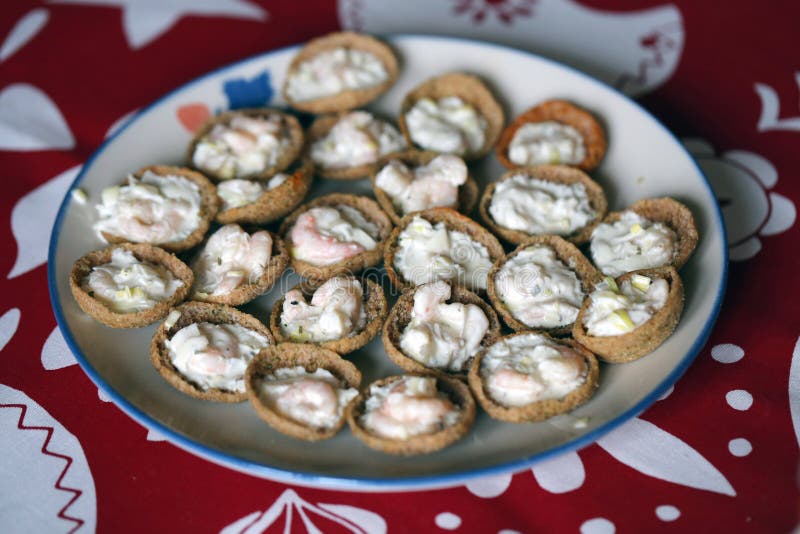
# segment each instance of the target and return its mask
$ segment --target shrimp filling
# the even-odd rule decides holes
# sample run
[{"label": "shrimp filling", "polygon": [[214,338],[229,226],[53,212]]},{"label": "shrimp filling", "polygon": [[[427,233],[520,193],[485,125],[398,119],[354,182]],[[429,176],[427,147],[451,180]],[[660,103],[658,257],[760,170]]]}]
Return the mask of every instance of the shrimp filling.
[{"label": "shrimp filling", "polygon": [[268,338],[257,332],[237,324],[216,324],[203,322],[191,324],[181,329],[165,342],[169,357],[176,370],[185,378],[204,390],[215,389],[241,393],[245,391],[244,375],[247,365],[259,351],[269,345]]},{"label": "shrimp filling", "polygon": [[286,93],[288,97],[297,102],[307,101],[335,95],[350,90],[366,89],[380,84],[387,80],[388,74],[382,62],[372,53],[356,49],[338,47],[320,53],[299,64],[290,75],[287,84]]},{"label": "shrimp filling", "polygon": [[586,158],[586,152],[583,137],[579,131],[573,127],[565,124],[553,121],[540,122],[523,124],[515,133],[509,146],[508,155],[510,161],[518,165],[564,164],[569,165],[578,165]]},{"label": "shrimp filling", "polygon": [[262,182],[242,179],[233,179],[224,181],[217,185],[217,193],[221,201],[221,210],[223,211],[244,206],[252,203],[259,199],[264,192],[274,189],[286,181],[290,177],[284,173],[278,173],[269,180],[265,186]]},{"label": "shrimp filling", "polygon": [[485,142],[487,123],[484,117],[471,105],[458,97],[451,96],[438,99],[423,98],[415,102],[405,116],[409,134],[413,142],[424,149],[462,156],[477,152],[482,148]]},{"label": "shrimp filling", "polygon": [[377,225],[367,220],[359,210],[350,206],[341,204],[334,206],[322,206],[312,208],[300,215],[289,233],[292,246],[290,252],[294,258],[318,266],[330,265],[368,250],[375,250],[379,236],[379,229]]},{"label": "shrimp filling", "polygon": [[311,374],[301,366],[276,369],[273,375],[266,375],[260,385],[259,395],[266,405],[278,413],[297,423],[314,428],[329,429],[336,427],[342,420],[345,407],[359,394],[355,388],[349,387],[328,370],[319,368]]},{"label": "shrimp filling", "polygon": [[395,266],[405,279],[417,285],[437,280],[453,281],[470,289],[486,289],[487,276],[492,264],[488,250],[484,245],[471,239],[467,234],[447,228],[443,222],[433,224],[417,215],[398,236],[398,246],[395,256]]},{"label": "shrimp filling", "polygon": [[677,234],[664,223],[651,221],[632,211],[624,211],[617,222],[601,224],[593,231],[590,246],[595,265],[605,274],[616,277],[631,271],[658,267],[670,264],[674,259],[677,252]]},{"label": "shrimp filling", "polygon": [[110,263],[94,266],[80,286],[93,297],[101,302],[114,312],[121,313],[133,313],[146,310],[172,297],[176,290],[184,285],[182,281],[174,276],[170,270],[159,264],[138,260],[130,251],[116,247],[112,252]]},{"label": "shrimp filling", "polygon": [[326,169],[345,169],[373,163],[383,156],[406,148],[405,140],[395,127],[387,122],[377,119],[369,112],[361,111],[355,111],[342,116],[325,136],[312,143],[310,153],[312,161],[317,165]]},{"label": "shrimp filling", "polygon": [[269,233],[265,231],[258,231],[251,235],[234,223],[219,228],[208,240],[192,266],[196,276],[195,293],[201,295],[210,295],[214,296],[225,295],[242,285],[256,282],[263,274],[271,256],[273,241]]},{"label": "shrimp filling", "polygon": [[364,413],[360,417],[360,422],[365,429],[380,437],[391,439],[404,440],[417,436],[436,432],[453,425],[459,420],[460,412],[447,395],[437,389],[435,377],[424,377],[406,376],[382,386],[374,385],[370,387]]},{"label": "shrimp filling", "polygon": [[316,289],[309,304],[305,301],[305,297],[299,289],[290,290],[285,296],[280,320],[282,333],[294,341],[311,342],[321,342],[339,339],[356,334],[364,328],[366,321],[366,315],[363,304],[363,292],[361,284],[358,280],[341,277],[336,277],[329,280]]},{"label": "shrimp filling", "polygon": [[192,164],[202,171],[210,172],[223,179],[242,178],[258,174],[275,165],[291,144],[290,136],[283,117],[275,112],[263,117],[251,117],[244,115],[236,115],[226,123],[215,124],[211,130],[197,142],[192,155]]},{"label": "shrimp filling", "polygon": [[129,241],[158,244],[180,241],[186,238],[199,227],[201,220],[200,214],[201,196],[199,187],[193,182],[183,177],[175,175],[161,176],[147,169],[140,177],[129,175],[126,185],[110,187],[102,191],[102,203],[96,206],[100,219],[94,224],[94,228],[105,242],[102,232],[121,237]]},{"label": "shrimp filling", "polygon": [[411,319],[400,337],[400,347],[403,353],[426,366],[457,372],[463,371],[469,361],[479,350],[481,341],[489,327],[489,321],[482,309],[478,305],[454,302],[447,305],[446,301],[451,297],[451,287],[447,282],[437,281],[417,287],[414,297],[414,304],[411,314]]},{"label": "shrimp filling", "polygon": [[481,361],[480,374],[489,397],[501,405],[512,407],[522,406],[536,402],[551,399],[561,399],[585,383],[588,372],[587,362],[582,356],[570,348],[559,344],[538,334],[531,333],[502,339],[490,347]]},{"label": "shrimp filling", "polygon": [[529,327],[552,328],[574,323],[585,295],[580,281],[573,270],[558,258],[554,250],[547,246],[529,246],[505,262],[495,275],[495,288],[497,296],[505,305],[512,316]]},{"label": "shrimp filling", "polygon": [[458,156],[442,155],[435,158],[425,165],[412,169],[397,160],[392,160],[377,174],[375,184],[388,195],[401,214],[424,210],[435,207],[456,207],[458,202],[458,188],[466,182],[468,174],[466,165]]},{"label": "shrimp filling", "polygon": [[618,285],[610,277],[597,285],[590,297],[590,303],[582,321],[589,335],[601,337],[619,335],[629,333],[649,320],[656,312],[664,307],[669,293],[669,283],[663,279],[652,279],[642,275],[635,274]]}]

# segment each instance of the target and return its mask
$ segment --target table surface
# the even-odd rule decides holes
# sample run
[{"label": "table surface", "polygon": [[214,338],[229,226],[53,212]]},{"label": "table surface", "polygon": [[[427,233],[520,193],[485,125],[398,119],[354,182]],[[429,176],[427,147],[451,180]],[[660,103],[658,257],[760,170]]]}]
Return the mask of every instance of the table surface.
[{"label": "table surface", "polygon": [[[377,0],[274,2],[243,0],[162,0],[153,4],[136,0],[7,0],[0,5],[0,160],[5,191],[0,197],[0,274],[0,377],[0,531],[176,530],[242,532],[282,531],[363,532],[407,531],[512,532],[548,531],[594,533],[637,531],[788,532],[798,524],[798,445],[800,438],[800,261],[796,207],[800,199],[800,70],[795,47],[800,4],[770,9],[747,1],[728,1],[724,7],[690,1],[406,0],[399,4]],[[516,474],[482,479],[465,486],[427,492],[376,494],[339,492],[287,486],[241,474],[196,458],[144,429],[108,402],[77,366],[56,325],[47,293],[45,257],[57,207],[78,171],[120,120],[196,76],[244,57],[343,28],[383,34],[405,32],[466,36],[515,46],[573,65],[633,96],[683,140],[710,180],[725,215],[731,261],[727,294],[716,327],[691,367],[664,399],[593,445]]]}]

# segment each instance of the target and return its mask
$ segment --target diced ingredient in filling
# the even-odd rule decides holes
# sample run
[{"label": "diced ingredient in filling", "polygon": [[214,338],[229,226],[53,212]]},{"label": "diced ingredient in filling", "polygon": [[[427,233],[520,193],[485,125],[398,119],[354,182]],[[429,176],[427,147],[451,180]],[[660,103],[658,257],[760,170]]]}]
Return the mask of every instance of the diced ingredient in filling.
[{"label": "diced ingredient in filling", "polygon": [[342,116],[325,136],[315,141],[311,147],[311,158],[315,164],[326,169],[345,169],[375,162],[384,155],[401,150],[406,148],[405,140],[397,129],[386,121],[377,119],[367,111],[355,111]]},{"label": "diced ingredient in filling", "polygon": [[664,223],[651,221],[632,211],[624,211],[617,222],[600,224],[592,233],[590,248],[595,265],[605,274],[615,277],[630,271],[658,267],[670,264],[674,259],[677,249],[677,234]]},{"label": "diced ingredient in filling", "polygon": [[597,212],[591,205],[585,186],[581,183],[565,184],[543,180],[524,174],[517,174],[498,183],[492,195],[488,209],[490,215],[499,226],[532,234],[545,234],[568,235],[587,225],[597,216]]},{"label": "diced ingredient in filling", "polygon": [[486,289],[487,276],[492,264],[488,250],[484,245],[471,239],[466,233],[450,229],[442,222],[434,224],[417,215],[399,235],[394,262],[397,269],[404,278],[416,285],[438,280],[452,281],[470,289]]},{"label": "diced ingredient in filling", "polygon": [[294,258],[319,266],[329,265],[353,256],[362,252],[375,249],[379,235],[379,229],[377,225],[367,220],[359,210],[350,206],[341,204],[334,206],[323,206],[312,208],[300,215],[290,231],[291,253]]},{"label": "diced ingredient in filling", "polygon": [[229,122],[215,124],[211,130],[197,142],[192,157],[192,163],[198,169],[212,173],[223,179],[242,178],[258,174],[275,165],[291,144],[290,134],[281,114],[273,113],[263,117],[252,117],[244,115],[235,115]]},{"label": "diced ingredient in filling", "polygon": [[299,424],[320,429],[330,429],[336,427],[342,419],[345,407],[358,395],[358,391],[343,382],[326,369],[318,368],[312,374],[300,366],[276,369],[274,374],[265,376],[259,386],[259,395],[266,405],[285,417]]},{"label": "diced ingredient in filling", "polygon": [[177,289],[184,285],[183,281],[175,277],[169,269],[162,265],[137,259],[131,251],[116,247],[112,252],[111,262],[95,266],[82,282],[81,287],[93,297],[103,303],[111,310],[118,313],[133,313],[143,311],[171,298]]},{"label": "diced ingredient in filling", "polygon": [[541,401],[552,399],[562,399],[585,383],[588,371],[586,360],[580,354],[568,347],[557,343],[539,334],[531,333],[507,338],[497,342],[488,349],[481,362],[480,371],[488,396],[497,403],[510,407],[518,407]]},{"label": "diced ingredient in filling", "polygon": [[237,324],[217,324],[203,322],[191,324],[181,329],[165,342],[169,357],[173,365],[182,376],[204,390],[211,388],[240,393],[245,391],[244,376],[247,365],[259,351],[269,345],[268,338],[257,332]]},{"label": "diced ingredient in filling", "polygon": [[451,295],[451,287],[447,282],[437,281],[417,287],[415,294],[411,318],[400,337],[400,347],[403,353],[426,366],[457,372],[463,371],[467,363],[480,349],[480,344],[489,326],[489,321],[482,309],[476,305],[457,302],[446,304]]},{"label": "diced ingredient in filling", "polygon": [[94,224],[94,228],[103,240],[102,232],[121,237],[129,241],[159,244],[181,241],[197,229],[201,221],[200,214],[201,196],[199,187],[193,182],[183,177],[175,175],[160,175],[148,170],[139,178],[132,175],[128,177],[126,185],[110,187],[102,191],[102,203],[96,206],[100,219]]},{"label": "diced ingredient in filling", "polygon": [[582,134],[576,129],[569,125],[553,121],[525,123],[515,132],[508,149],[508,157],[511,162],[520,165],[562,164],[569,165],[578,165],[586,158],[586,152]]},{"label": "diced ingredient in filling", "polygon": [[293,289],[285,294],[280,322],[280,326],[282,333],[294,341],[309,342],[321,342],[340,339],[356,334],[363,329],[366,321],[366,315],[363,304],[363,292],[361,284],[358,280],[344,277],[336,277],[329,280],[316,289],[309,304],[300,289]]},{"label": "diced ingredient in filling", "polygon": [[548,246],[536,245],[526,248],[505,262],[495,276],[495,290],[498,297],[505,305],[512,316],[527,326],[534,328],[552,328],[572,324],[575,320],[585,296],[581,283],[574,271],[558,258],[554,250]]},{"label": "diced ingredient in filling", "polygon": [[273,239],[267,231],[258,231],[251,235],[236,224],[230,224],[220,228],[208,240],[192,266],[196,276],[195,293],[216,296],[225,295],[242,285],[256,282],[263,274],[272,254]]},{"label": "diced ingredient in filling", "polygon": [[221,210],[224,211],[230,209],[241,207],[254,202],[259,199],[264,192],[274,189],[286,181],[290,176],[284,173],[278,173],[269,180],[266,185],[261,182],[257,181],[241,179],[233,179],[222,182],[217,185],[217,193],[221,201]]},{"label": "diced ingredient in filling", "polygon": [[664,307],[669,293],[669,283],[664,279],[658,278],[654,279],[639,274],[635,274],[618,285],[610,276],[599,284],[591,294],[588,308],[583,318],[583,324],[588,335],[600,337],[619,335],[629,333],[649,320],[656,312]]},{"label": "diced ingredient in filling", "polygon": [[447,395],[437,389],[435,378],[406,376],[382,386],[374,385],[370,387],[364,413],[360,418],[360,423],[370,432],[380,437],[391,439],[402,440],[425,434],[431,434],[453,425],[458,421],[460,412]]},{"label": "diced ingredient in filling", "polygon": [[437,99],[423,98],[417,101],[405,115],[405,119],[411,139],[416,144],[425,149],[464,156],[477,152],[484,146],[487,125],[485,118],[470,104],[454,96]]},{"label": "diced ingredient in filling", "polygon": [[385,191],[401,214],[424,210],[436,207],[456,207],[458,203],[458,188],[466,182],[468,174],[466,165],[461,158],[451,155],[439,155],[428,163],[413,169],[398,160],[391,160],[376,176],[376,186]]},{"label": "diced ingredient in filling", "polygon": [[335,95],[350,90],[366,89],[381,84],[388,78],[388,74],[382,62],[372,53],[356,49],[340,47],[322,52],[299,64],[290,75],[287,84],[286,94],[294,101],[301,102]]}]

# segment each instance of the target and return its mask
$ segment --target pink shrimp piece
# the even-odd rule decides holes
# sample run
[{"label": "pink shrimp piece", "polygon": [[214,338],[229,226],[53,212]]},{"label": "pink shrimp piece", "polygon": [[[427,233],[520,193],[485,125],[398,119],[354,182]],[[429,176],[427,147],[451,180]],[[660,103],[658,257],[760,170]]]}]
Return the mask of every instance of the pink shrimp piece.
[{"label": "pink shrimp piece", "polygon": [[298,418],[301,413],[305,415],[310,419],[314,414],[329,416],[335,414],[338,408],[338,398],[334,387],[325,381],[305,378],[293,382],[288,389],[275,399],[277,409],[282,413]]},{"label": "pink shrimp piece", "polygon": [[488,385],[490,389],[494,389],[506,392],[506,394],[524,396],[536,397],[546,388],[534,377],[528,374],[522,373],[510,368],[502,368],[491,374],[488,380]]},{"label": "pink shrimp piece", "polygon": [[365,250],[360,244],[349,242],[340,242],[331,236],[320,234],[314,217],[311,213],[307,212],[299,216],[290,233],[290,238],[294,246],[293,255],[307,262],[318,265],[327,265],[355,255]]}]

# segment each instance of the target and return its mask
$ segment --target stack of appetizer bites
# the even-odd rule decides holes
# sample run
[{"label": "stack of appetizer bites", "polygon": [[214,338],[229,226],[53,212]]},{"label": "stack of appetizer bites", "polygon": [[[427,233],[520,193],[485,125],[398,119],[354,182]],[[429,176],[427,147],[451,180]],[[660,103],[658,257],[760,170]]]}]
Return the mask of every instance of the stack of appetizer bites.
[{"label": "stack of appetizer bites", "polygon": [[[600,164],[607,148],[603,129],[592,114],[560,99],[539,103],[505,127],[505,114],[491,90],[477,76],[449,72],[422,82],[404,97],[396,125],[361,108],[388,91],[398,76],[398,60],[391,48],[373,37],[344,31],[310,41],[292,60],[284,82],[283,97],[293,109],[318,115],[305,133],[292,113],[266,108],[226,111],[206,123],[189,143],[186,168],[151,166],[130,175],[124,184],[103,190],[95,231],[113,246],[87,254],[75,263],[69,284],[80,307],[100,322],[115,328],[139,327],[164,319],[153,336],[150,351],[153,366],[174,388],[199,399],[226,402],[250,401],[260,418],[281,433],[310,442],[333,437],[347,421],[352,432],[368,446],[394,455],[435,452],[466,435],[475,417],[477,401],[492,418],[517,423],[540,421],[569,411],[586,402],[598,387],[599,361],[628,362],[650,353],[674,332],[683,308],[683,286],[677,271],[693,252],[698,238],[691,212],[672,198],[644,199],[621,212],[608,213],[604,189],[587,174]],[[363,347],[380,333],[387,356],[407,374],[384,377],[361,389],[361,371],[343,357]],[[235,309],[270,290],[288,266],[305,280],[278,299],[268,318],[259,319]],[[376,201],[364,196],[335,192],[304,203],[315,176],[337,180],[371,179]],[[493,152],[508,170],[480,194],[467,163]],[[390,310],[381,284],[357,274],[382,262],[398,298]],[[476,208],[486,227],[469,217]]]}]

